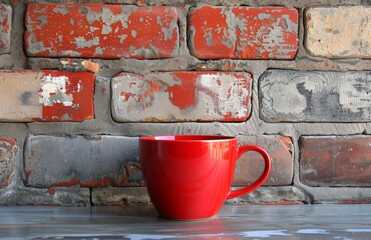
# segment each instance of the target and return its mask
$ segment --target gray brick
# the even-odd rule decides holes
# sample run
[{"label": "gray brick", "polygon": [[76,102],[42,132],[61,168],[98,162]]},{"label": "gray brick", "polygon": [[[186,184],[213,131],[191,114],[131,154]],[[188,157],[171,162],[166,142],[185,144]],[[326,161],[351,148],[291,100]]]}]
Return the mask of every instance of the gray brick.
[{"label": "gray brick", "polygon": [[367,71],[355,72],[297,71],[275,70],[267,70],[259,80],[259,87],[260,115],[262,119],[268,122],[371,122],[371,72]]},{"label": "gray brick", "polygon": [[261,187],[250,193],[241,197],[227,200],[227,203],[240,204],[259,204],[278,205],[299,204],[310,203],[311,200],[306,196],[304,192],[299,189],[295,187],[289,186],[284,186],[280,187],[278,186],[276,187]]},{"label": "gray brick", "polygon": [[101,136],[91,139],[84,138],[83,136],[69,137],[39,136],[31,136],[26,140],[25,159],[26,185],[37,187],[62,187],[76,185],[84,187],[117,186],[134,186],[143,185],[138,156],[138,139],[118,136]]},{"label": "gray brick", "polygon": [[73,187],[65,188],[64,187],[60,188],[52,188],[48,189],[44,188],[37,188],[7,189],[0,192],[0,206],[24,205],[41,206],[90,206],[90,190],[86,188]]}]

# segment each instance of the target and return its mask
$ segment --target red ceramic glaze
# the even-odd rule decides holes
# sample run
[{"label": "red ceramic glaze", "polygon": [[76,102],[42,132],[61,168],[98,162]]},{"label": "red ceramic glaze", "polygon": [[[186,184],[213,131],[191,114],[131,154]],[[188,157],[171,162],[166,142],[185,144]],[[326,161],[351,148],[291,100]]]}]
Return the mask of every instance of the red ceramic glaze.
[{"label": "red ceramic glaze", "polygon": [[[140,137],[139,146],[140,159],[145,182],[152,201],[155,207],[161,216],[171,219],[186,220],[210,218],[218,212],[227,198],[234,198],[250,192],[259,187],[267,178],[269,174],[271,166],[270,158],[267,152],[263,149],[254,145],[247,145],[239,147],[237,138],[233,137],[217,136],[191,135],[178,135],[174,136],[156,136]],[[255,151],[259,153],[263,156],[265,164],[265,168],[261,176],[252,185],[236,190],[230,190],[230,188],[235,169],[236,161],[243,153],[248,151]]]}]

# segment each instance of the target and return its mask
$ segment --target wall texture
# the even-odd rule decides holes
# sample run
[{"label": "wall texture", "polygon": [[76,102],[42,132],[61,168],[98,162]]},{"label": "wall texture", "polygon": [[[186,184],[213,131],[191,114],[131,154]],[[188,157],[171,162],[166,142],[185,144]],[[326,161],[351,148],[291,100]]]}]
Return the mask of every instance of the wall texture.
[{"label": "wall texture", "polygon": [[[208,1],[138,0],[86,1],[0,0],[0,205],[146,205],[150,203],[142,177],[138,156],[138,137],[146,135],[193,134],[214,134],[238,136],[240,144],[258,144],[267,149],[273,160],[272,172],[264,186],[244,197],[227,201],[230,203],[251,204],[360,203],[371,203],[371,2],[363,0],[271,1],[212,0]],[[244,186],[257,178],[262,169],[260,156],[250,153],[244,155],[238,162],[233,183],[235,187]]]}]

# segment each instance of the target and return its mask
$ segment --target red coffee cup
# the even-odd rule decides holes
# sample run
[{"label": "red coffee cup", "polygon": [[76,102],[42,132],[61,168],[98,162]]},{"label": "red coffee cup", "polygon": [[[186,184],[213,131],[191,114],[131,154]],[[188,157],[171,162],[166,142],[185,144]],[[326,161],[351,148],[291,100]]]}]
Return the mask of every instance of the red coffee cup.
[{"label": "red coffee cup", "polygon": [[[246,194],[254,190],[264,183],[269,174],[271,166],[270,158],[267,152],[259,146],[251,145],[238,146],[238,141],[236,137],[196,135],[176,135],[174,136],[153,136],[141,137],[139,141],[139,150],[140,160],[144,177],[148,192],[153,204],[160,215],[166,218],[180,220],[192,220],[210,218],[218,213],[226,199],[233,198]],[[263,157],[265,164],[265,168],[262,174],[255,182],[248,186],[237,190],[230,190],[231,185],[237,159],[244,153],[249,151],[254,151],[260,153]]]}]

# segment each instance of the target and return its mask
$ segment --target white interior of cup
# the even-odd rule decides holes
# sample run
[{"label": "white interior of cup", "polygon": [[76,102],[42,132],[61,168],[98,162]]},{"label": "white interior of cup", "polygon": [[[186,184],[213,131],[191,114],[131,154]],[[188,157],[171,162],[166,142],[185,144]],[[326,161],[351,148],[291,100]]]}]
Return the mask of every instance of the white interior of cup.
[{"label": "white interior of cup", "polygon": [[168,136],[150,136],[142,137],[139,139],[143,140],[147,140],[166,141],[208,141],[225,140],[229,140],[235,138],[231,136],[207,135],[170,135]]}]

